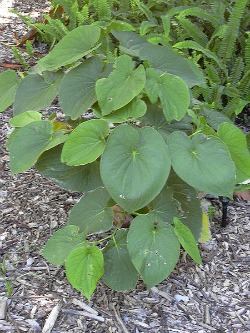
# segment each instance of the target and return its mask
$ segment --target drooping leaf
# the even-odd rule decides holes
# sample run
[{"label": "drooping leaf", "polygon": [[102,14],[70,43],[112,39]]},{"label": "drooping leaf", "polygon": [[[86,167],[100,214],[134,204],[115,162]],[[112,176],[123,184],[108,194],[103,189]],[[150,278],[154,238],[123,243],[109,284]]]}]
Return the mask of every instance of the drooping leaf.
[{"label": "drooping leaf", "polygon": [[0,74],[0,112],[4,111],[5,110],[12,104],[14,100],[14,96],[18,86],[19,82],[18,78],[14,70],[8,70],[1,73]]},{"label": "drooping leaf", "polygon": [[50,105],[56,96],[58,91],[58,88],[62,78],[62,74],[60,71],[56,73],[50,73],[46,72],[42,75],[36,74],[31,74],[25,77],[22,81],[18,87],[15,95],[14,106],[14,115],[18,115],[26,111],[37,111],[45,109]]},{"label": "drooping leaf", "polygon": [[10,166],[12,173],[19,173],[27,170],[32,167],[39,157],[45,150],[51,139],[52,130],[52,126],[51,122],[42,120],[33,122],[21,128],[11,140],[10,151]]},{"label": "drooping leaf", "polygon": [[185,82],[179,77],[175,76],[171,74],[165,73],[159,76],[155,69],[150,68],[146,70],[147,75],[147,79],[145,89],[152,103],[156,103],[158,98],[160,99],[163,108],[163,112],[166,118],[169,122],[173,120],[181,120],[184,116],[188,109],[190,102],[190,94],[187,86]]},{"label": "drooping leaf", "polygon": [[99,162],[95,162],[82,166],[69,166],[61,162],[61,155],[62,147],[60,146],[55,147],[55,148],[45,151],[39,158],[35,166],[38,171],[45,177],[50,179],[60,186],[60,187],[74,191],[85,192],[96,189],[98,187],[103,185],[101,180],[99,168]]},{"label": "drooping leaf", "polygon": [[102,278],[105,284],[114,290],[121,291],[130,290],[134,288],[138,279],[138,273],[133,264],[129,255],[127,247],[127,231],[123,230],[118,230],[115,236],[114,240],[109,241],[105,248],[103,252],[104,260],[104,274]]},{"label": "drooping leaf", "polygon": [[73,131],[68,137],[63,147],[62,154],[62,161],[68,165],[75,165],[73,166],[84,165],[90,163],[96,160],[102,153],[106,144],[105,137],[107,137],[109,133],[109,127],[107,122],[103,120],[94,119],[82,123],[76,127]]},{"label": "drooping leaf", "polygon": [[201,234],[202,226],[202,212],[200,199],[198,198],[198,194],[196,190],[185,182],[180,178],[172,171],[171,172],[167,182],[166,187],[168,190],[172,192],[172,196],[174,200],[178,203],[179,214],[175,217],[179,217],[182,223],[183,223],[191,230],[197,242]]},{"label": "drooping leaf", "polygon": [[99,108],[99,110],[95,109],[94,112],[96,116],[106,120],[112,123],[122,123],[128,121],[128,120],[137,119],[141,117],[146,113],[147,107],[146,103],[140,99],[135,98],[129,103],[123,107],[109,114],[110,115],[103,116]]},{"label": "drooping leaf", "polygon": [[148,44],[148,43],[145,38],[142,37],[138,34],[134,32],[126,31],[117,31],[113,30],[112,33],[115,37],[115,38],[119,40],[121,44],[120,46],[120,50],[125,53],[131,56],[139,57],[139,52],[140,50],[143,46]]},{"label": "drooping leaf", "polygon": [[202,262],[199,251],[197,246],[196,241],[192,233],[188,227],[184,224],[176,217],[174,219],[174,231],[182,246],[187,252],[194,261],[199,264],[202,264]]},{"label": "drooping leaf", "polygon": [[24,126],[34,121],[38,121],[41,120],[42,116],[42,114],[36,111],[27,111],[19,115],[15,116],[11,119],[10,118],[9,124],[13,127],[19,128]]},{"label": "drooping leaf", "polygon": [[231,157],[235,164],[236,168],[236,183],[240,183],[246,180],[250,179],[250,153],[247,146],[247,141],[245,136],[243,132],[233,124],[225,123],[219,124],[218,134],[221,139],[227,146],[230,152]]},{"label": "drooping leaf", "polygon": [[78,234],[79,228],[76,226],[70,225],[72,226],[67,226],[62,228],[55,232],[51,238],[47,242],[41,252],[41,253],[45,258],[47,260],[51,263],[55,265],[63,265],[67,257],[72,250],[77,246],[86,242],[84,233]]},{"label": "drooping leaf", "polygon": [[51,139],[49,143],[46,148],[46,150],[49,150],[59,145],[60,145],[65,142],[68,136],[65,132],[65,130],[61,130],[59,131],[53,132],[51,136]]},{"label": "drooping leaf", "polygon": [[145,84],[146,80],[145,71],[143,66],[141,64],[138,68],[134,69],[134,64],[131,58],[127,55],[123,55],[118,57],[115,68],[110,74],[107,78],[102,78],[96,82],[96,92],[98,99],[99,104],[101,108],[103,115],[108,115],[113,111],[121,108],[127,104],[141,92]]},{"label": "drooping leaf", "polygon": [[190,138],[184,132],[176,131],[169,136],[168,143],[173,168],[177,175],[181,178],[188,184],[204,192],[217,195],[232,197],[235,183],[235,166],[225,145],[221,140],[215,137],[207,137],[204,135],[199,133]]},{"label": "drooping leaf", "polygon": [[96,26],[90,26],[84,25],[77,28],[69,32],[66,36],[61,39],[58,43],[52,50],[52,51],[39,61],[38,60],[38,65],[44,70],[53,70],[58,68],[72,63],[76,61],[90,53],[95,46],[99,39],[100,35],[100,28]]},{"label": "drooping leaf", "polygon": [[109,138],[107,144],[103,153],[100,166],[101,176],[104,184],[114,201],[130,213],[143,207],[153,200],[159,193],[164,186],[169,174],[170,168],[170,160],[167,147],[160,134],[152,128],[134,128],[129,125],[120,125],[114,129]]},{"label": "drooping leaf", "polygon": [[221,112],[216,111],[212,109],[204,108],[201,109],[201,114],[205,116],[207,123],[211,126],[216,130],[217,130],[220,124],[224,122],[226,122],[232,124],[234,123],[225,115]]},{"label": "drooping leaf", "polygon": [[77,225],[80,229],[88,234],[91,233],[98,233],[103,232],[109,230],[112,226],[114,218],[114,214],[112,208],[108,204],[109,199],[110,201],[110,196],[106,189],[100,187],[95,190],[84,194],[80,201],[75,204],[71,211],[69,215],[68,224],[71,225]]},{"label": "drooping leaf", "polygon": [[210,225],[208,215],[206,213],[202,213],[202,230],[201,235],[199,239],[199,242],[204,243],[210,240],[211,238]]},{"label": "drooping leaf", "polygon": [[85,60],[84,62],[66,74],[65,75],[62,81],[59,92],[59,101],[61,106],[64,113],[74,119],[78,118],[82,114],[86,112],[96,101],[97,99],[95,91],[95,83],[101,76],[102,67],[103,67],[102,63],[98,57],[94,57]]},{"label": "drooping leaf", "polygon": [[172,49],[170,46],[163,46],[155,45],[148,43],[141,48],[139,52],[139,57],[143,60],[147,60],[151,63],[152,67],[158,70],[161,74],[166,72],[174,75],[178,76],[184,80],[189,87],[196,85],[204,86],[205,82],[205,79],[202,72],[195,63],[190,60],[186,59],[174,51]]},{"label": "drooping leaf", "polygon": [[66,270],[66,274],[67,278],[74,288],[75,288],[79,291],[89,300],[96,287],[98,281],[102,276],[104,272],[104,266],[103,255],[101,251],[97,247],[93,246],[90,247],[84,246],[80,248],[73,249],[68,256],[65,263]]},{"label": "drooping leaf", "polygon": [[129,254],[134,265],[142,277],[148,288],[149,288],[162,281],[172,272],[179,258],[180,245],[172,226],[164,222],[149,215],[140,215],[134,219],[130,227],[127,238],[127,243]]}]

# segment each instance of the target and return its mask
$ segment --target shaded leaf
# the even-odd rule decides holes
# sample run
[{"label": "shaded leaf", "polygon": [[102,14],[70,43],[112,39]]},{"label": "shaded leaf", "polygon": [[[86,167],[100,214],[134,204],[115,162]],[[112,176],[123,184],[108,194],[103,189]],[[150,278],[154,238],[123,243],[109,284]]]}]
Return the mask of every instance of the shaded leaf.
[{"label": "shaded leaf", "polygon": [[1,73],[0,74],[0,112],[4,111],[5,110],[12,104],[14,100],[14,96],[18,86],[19,82],[18,78],[14,70],[8,70]]}]

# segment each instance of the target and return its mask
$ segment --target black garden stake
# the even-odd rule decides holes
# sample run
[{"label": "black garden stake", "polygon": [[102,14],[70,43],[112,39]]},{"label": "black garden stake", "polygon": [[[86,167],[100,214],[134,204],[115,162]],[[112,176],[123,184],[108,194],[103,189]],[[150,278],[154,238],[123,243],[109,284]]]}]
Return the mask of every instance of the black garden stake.
[{"label": "black garden stake", "polygon": [[227,209],[229,201],[229,198],[225,197],[220,197],[220,200],[222,204],[222,220],[221,225],[222,227],[226,227],[227,223]]}]

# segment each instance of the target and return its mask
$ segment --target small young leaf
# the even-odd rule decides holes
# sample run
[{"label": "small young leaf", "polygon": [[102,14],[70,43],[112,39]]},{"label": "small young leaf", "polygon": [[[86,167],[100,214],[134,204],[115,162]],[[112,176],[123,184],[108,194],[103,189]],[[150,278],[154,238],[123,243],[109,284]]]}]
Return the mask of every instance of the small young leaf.
[{"label": "small young leaf", "polygon": [[188,227],[182,223],[179,219],[175,217],[174,220],[174,231],[180,242],[183,247],[194,261],[199,264],[202,264],[202,262],[198,248],[194,237],[192,233]]},{"label": "small young leaf", "polygon": [[168,177],[170,169],[170,160],[167,147],[163,139],[159,133],[152,128],[147,127],[143,128],[134,128],[129,125],[119,125],[114,129],[109,138],[107,144],[103,153],[100,166],[101,176],[104,184],[113,199],[117,203],[129,213],[144,207],[151,202],[162,189]]},{"label": "small young leaf", "polygon": [[174,232],[174,228],[167,223],[155,218],[155,217],[150,215],[140,215],[134,219],[130,227],[127,238],[127,243],[129,254],[134,265],[142,277],[148,288],[152,287],[156,284],[161,282],[171,273],[179,259],[180,245],[178,240]]},{"label": "small young leaf", "polygon": [[47,70],[53,70],[65,65],[70,64],[90,53],[98,41],[100,36],[100,28],[96,26],[89,26],[85,25],[77,28],[73,30],[60,40],[57,45],[53,48],[51,52],[39,61],[38,60],[38,64],[42,69]]},{"label": "small young leaf", "polygon": [[32,122],[41,120],[42,118],[42,114],[36,111],[27,111],[19,115],[15,116],[11,119],[10,118],[9,124],[13,127],[19,128],[24,126]]},{"label": "small young leaf", "polygon": [[82,230],[88,234],[91,233],[96,233],[103,232],[108,230],[112,227],[114,216],[112,208],[108,206],[108,201],[110,200],[110,196],[106,189],[102,188],[98,188],[95,190],[87,193],[75,204],[70,213],[68,221],[69,225],[73,224],[79,226],[81,231]]},{"label": "small young leaf", "polygon": [[89,300],[95,289],[98,281],[102,276],[104,272],[104,264],[103,255],[101,251],[97,247],[93,246],[90,247],[84,246],[79,248],[73,249],[68,256],[65,263],[66,270],[66,274],[67,278],[74,288],[75,288],[79,291]]},{"label": "small young leaf", "polygon": [[50,121],[45,121],[41,120],[32,122],[25,126],[20,129],[11,140],[10,149],[10,166],[12,173],[19,173],[27,170],[32,167],[39,157],[46,149],[51,139],[52,129],[52,125]]},{"label": "small young leaf", "polygon": [[45,177],[49,178],[61,187],[67,189],[74,191],[83,192],[87,192],[95,189],[98,187],[103,185],[100,175],[99,162],[95,162],[82,166],[69,166],[61,162],[61,156],[62,146],[57,146],[52,149],[45,151],[39,158],[35,166],[38,171]]},{"label": "small young leaf", "polygon": [[102,78],[96,82],[96,92],[98,99],[99,104],[102,110],[103,115],[108,115],[113,111],[123,107],[127,104],[141,92],[144,86],[146,81],[146,77],[144,68],[141,64],[138,68],[134,69],[134,64],[131,58],[127,55],[123,55],[118,58],[116,63],[116,67],[110,74],[107,78]]},{"label": "small young leaf", "polygon": [[0,74],[0,112],[4,111],[5,110],[12,104],[14,100],[14,96],[18,86],[19,82],[17,75],[16,75],[15,71],[11,70],[8,70],[1,73]]},{"label": "small young leaf", "polygon": [[81,234],[78,233],[79,229],[77,226],[70,225],[62,228],[55,232],[52,237],[48,240],[46,244],[42,250],[41,253],[45,258],[47,260],[51,263],[55,265],[62,265],[71,251],[77,246],[85,242],[85,236],[82,232]]},{"label": "small young leaf", "polygon": [[121,291],[130,290],[134,288],[138,279],[138,273],[135,268],[132,262],[128,252],[127,245],[127,230],[118,230],[115,236],[114,240],[109,241],[105,248],[103,252],[104,260],[104,274],[102,278],[105,284],[114,290]]},{"label": "small young leaf", "polygon": [[184,133],[179,131],[175,131],[168,137],[168,144],[174,170],[180,178],[181,178],[188,184],[204,192],[217,195],[232,197],[235,183],[235,166],[231,158],[228,150],[224,143],[219,139],[215,137],[208,137],[199,133],[190,138]]},{"label": "small young leaf", "polygon": [[68,137],[63,147],[62,154],[62,162],[68,165],[75,165],[73,166],[84,165],[90,163],[96,160],[102,153],[106,144],[105,137],[107,137],[109,133],[109,127],[107,121],[94,119],[82,123],[76,127],[73,131]]}]

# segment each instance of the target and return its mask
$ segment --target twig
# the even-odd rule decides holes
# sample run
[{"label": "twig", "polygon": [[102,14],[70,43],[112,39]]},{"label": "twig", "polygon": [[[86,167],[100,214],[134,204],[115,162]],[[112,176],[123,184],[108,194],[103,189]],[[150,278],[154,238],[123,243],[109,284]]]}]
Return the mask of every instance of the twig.
[{"label": "twig", "polygon": [[151,290],[152,291],[157,294],[161,296],[170,301],[172,301],[172,298],[165,292],[160,290],[156,287],[152,287]]},{"label": "twig", "polygon": [[60,311],[62,306],[62,303],[58,303],[52,310],[46,321],[42,331],[42,333],[50,333],[52,330],[54,326]]},{"label": "twig", "polygon": [[120,316],[116,310],[115,306],[114,305],[113,303],[112,305],[115,315],[116,319],[118,322],[118,323],[122,329],[124,333],[129,333],[129,332],[123,322]]},{"label": "twig", "polygon": [[81,311],[69,309],[63,309],[62,312],[68,314],[74,315],[78,315],[88,317],[92,319],[94,319],[101,322],[104,322],[104,318],[99,316],[97,316],[88,312],[84,311]]},{"label": "twig", "polygon": [[89,306],[83,302],[79,301],[79,300],[74,298],[72,301],[73,304],[83,309],[83,310],[87,310],[86,311],[95,315],[98,315],[98,312],[97,311],[93,309]]}]

